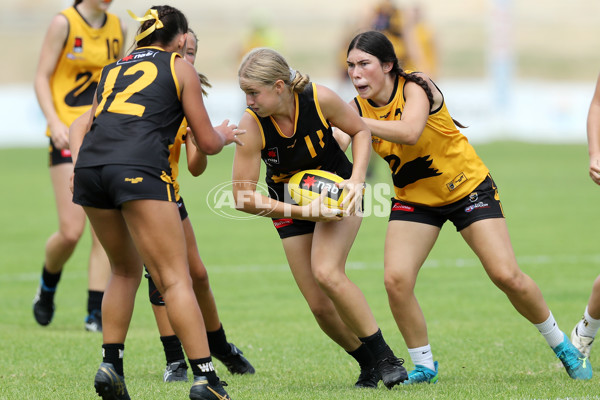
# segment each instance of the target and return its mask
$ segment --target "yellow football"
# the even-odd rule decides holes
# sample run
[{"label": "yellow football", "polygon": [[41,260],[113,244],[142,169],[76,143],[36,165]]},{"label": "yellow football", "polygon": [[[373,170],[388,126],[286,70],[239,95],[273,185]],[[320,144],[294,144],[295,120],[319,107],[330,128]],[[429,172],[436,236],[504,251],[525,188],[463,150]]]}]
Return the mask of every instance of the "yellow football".
[{"label": "yellow football", "polygon": [[337,187],[336,183],[342,182],[344,179],[336,174],[326,171],[313,169],[299,172],[293,175],[290,179],[287,185],[288,191],[291,197],[298,205],[303,206],[318,198],[325,188],[328,192],[325,199],[325,203],[328,207],[333,208],[342,209],[340,205],[344,199],[346,191]]}]

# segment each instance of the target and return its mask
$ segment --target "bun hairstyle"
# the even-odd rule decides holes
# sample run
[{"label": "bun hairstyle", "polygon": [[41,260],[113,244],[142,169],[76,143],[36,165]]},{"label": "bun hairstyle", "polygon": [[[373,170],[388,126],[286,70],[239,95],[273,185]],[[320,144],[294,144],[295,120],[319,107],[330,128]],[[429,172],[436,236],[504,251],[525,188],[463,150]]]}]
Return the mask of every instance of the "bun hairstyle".
[{"label": "bun hairstyle", "polygon": [[303,74],[296,70],[291,68],[283,56],[273,49],[267,48],[256,48],[249,52],[244,58],[240,66],[238,73],[238,77],[258,82],[264,85],[273,85],[276,81],[281,80],[294,92],[301,93],[310,81],[309,76]]},{"label": "bun hairstyle", "polygon": [[130,11],[127,12],[136,20],[141,22],[136,39],[138,47],[143,47],[155,44],[168,45],[177,35],[188,32],[188,23],[184,13],[173,7],[164,5],[162,6],[154,6],[147,11],[143,18],[138,17]]}]

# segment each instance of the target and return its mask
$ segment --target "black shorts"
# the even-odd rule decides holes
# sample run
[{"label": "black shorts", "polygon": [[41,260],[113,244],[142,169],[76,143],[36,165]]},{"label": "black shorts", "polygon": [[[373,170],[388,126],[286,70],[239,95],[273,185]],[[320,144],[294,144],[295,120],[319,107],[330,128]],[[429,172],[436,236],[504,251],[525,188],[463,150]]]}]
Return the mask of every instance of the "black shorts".
[{"label": "black shorts", "polygon": [[86,206],[105,209],[112,209],[119,208],[125,202],[134,200],[149,199],[175,202],[175,193],[169,175],[160,169],[144,166],[118,165],[103,165],[105,166],[75,168],[73,202],[82,206]]},{"label": "black shorts", "polygon": [[180,196],[179,200],[176,201],[178,208],[181,220],[183,221],[184,220],[188,217],[188,214],[182,197]]},{"label": "black shorts", "polygon": [[470,194],[462,199],[451,204],[439,207],[431,207],[404,202],[400,201],[396,199],[392,199],[392,205],[389,220],[412,221],[437,226],[441,228],[448,219],[455,225],[457,232],[467,227],[471,224],[479,220],[494,218],[504,218],[504,215],[501,203],[499,199],[498,190],[490,175]]},{"label": "black shorts", "polygon": [[[281,239],[305,234],[314,233],[315,222],[306,220],[289,218],[288,216],[284,218],[272,218],[273,223]],[[273,198],[282,202],[291,203],[295,204],[295,203],[287,192],[286,184],[280,183],[268,185],[269,197]]]},{"label": "black shorts", "polygon": [[51,138],[49,138],[49,148],[48,146],[49,154],[49,167],[61,164],[68,163],[72,163],[71,153],[69,149],[64,149],[60,150],[55,147]]}]

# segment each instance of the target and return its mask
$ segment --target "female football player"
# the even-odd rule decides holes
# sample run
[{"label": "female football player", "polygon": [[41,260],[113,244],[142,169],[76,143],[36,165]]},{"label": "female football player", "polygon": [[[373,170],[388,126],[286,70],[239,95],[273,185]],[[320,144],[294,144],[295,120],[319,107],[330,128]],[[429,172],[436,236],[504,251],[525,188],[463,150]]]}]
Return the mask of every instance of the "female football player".
[{"label": "female football player", "polygon": [[[193,228],[182,198],[179,193],[179,185],[176,181],[179,169],[178,165],[181,146],[185,142],[188,169],[195,177],[203,173],[207,165],[207,155],[198,149],[194,143],[193,135],[187,134],[187,122],[185,122],[180,127],[174,142],[170,149],[170,159],[172,174],[172,178],[176,193],[176,199],[185,234],[189,265],[195,294],[201,310],[207,332],[208,343],[212,356],[222,362],[232,374],[251,374],[255,372],[254,368],[237,347],[228,341],[218,313],[216,303],[209,282],[208,274],[199,253]],[[149,297],[157,324],[167,363],[163,377],[164,382],[187,381],[187,367],[180,341],[173,330],[167,316],[162,295],[156,287],[150,274],[145,274],[148,279]],[[194,32],[190,29],[188,33],[184,57],[189,63],[194,64],[197,51],[197,38]],[[210,87],[207,79],[204,75],[199,74],[202,85]]]},{"label": "female football player", "polygon": [[133,311],[135,296],[142,274],[141,264],[145,264],[163,296],[169,321],[186,352],[194,377],[190,399],[216,399],[229,398],[214,370],[207,341],[206,330],[190,277],[184,231],[176,202],[169,156],[169,147],[173,142],[183,118],[187,120],[199,149],[206,154],[217,154],[227,143],[238,142],[236,126],[225,121],[214,129],[203,103],[201,83],[193,66],[182,58],[188,31],[187,19],[179,10],[169,6],[158,6],[151,9],[141,18],[134,17],[142,23],[136,39],[137,45],[131,54],[104,68],[99,82],[91,112],[93,117],[83,129],[71,130],[71,151],[75,164],[73,201],[83,207],[110,259],[112,272],[103,301],[103,360],[95,377],[96,392],[105,399],[129,399],[123,375],[123,355],[125,339]]},{"label": "female football player", "polygon": [[[246,94],[247,109],[238,125],[247,132],[244,146],[236,146],[233,169],[233,192],[237,207],[244,212],[271,217],[281,239],[291,271],[298,286],[323,331],[357,360],[362,369],[356,387],[375,387],[381,378],[388,389],[406,379],[406,370],[385,341],[362,292],[345,274],[345,263],[361,222],[361,217],[354,212],[361,202],[365,174],[370,155],[370,135],[366,126],[347,104],[328,88],[310,82],[308,77],[290,67],[284,58],[272,49],[260,48],[247,53],[242,62],[238,74],[240,87]],[[349,211],[345,215],[324,205],[326,190],[320,198],[304,206],[295,205],[286,195],[285,184],[294,173],[305,169],[321,169],[335,173],[347,180],[340,185],[350,190],[345,200]],[[338,126],[352,137],[353,166],[332,136],[332,126]],[[266,165],[266,179],[269,189],[268,197],[256,191],[260,171],[261,157]]]},{"label": "female football player", "polygon": [[393,46],[384,34],[374,31],[369,31],[356,35],[348,47],[347,56],[348,74],[358,94],[351,104],[371,130],[373,148],[390,166],[395,193],[392,204],[385,245],[385,284],[392,313],[408,347],[411,358],[415,366],[405,383],[437,382],[438,364],[433,358],[427,334],[425,319],[414,292],[417,275],[434,244],[444,222],[450,220],[479,258],[490,279],[504,292],[518,312],[537,327],[564,365],[572,379],[590,379],[592,375],[591,365],[571,343],[559,328],[535,282],[519,269],[510,240],[496,186],[487,168],[457,127],[463,127],[451,118],[441,92],[426,74],[406,72],[400,68]]},{"label": "female football player", "polygon": [[[38,101],[48,123],[46,134],[49,138],[49,169],[58,215],[59,228],[46,242],[44,263],[39,287],[33,303],[34,317],[40,325],[47,326],[54,316],[54,296],[65,264],[72,254],[83,233],[85,225],[85,214],[82,208],[71,201],[72,194],[69,188],[69,178],[74,170],[68,140],[68,126],[79,116],[91,107],[94,92],[103,67],[121,57],[126,28],[116,15],[106,12],[112,1],[101,0],[76,0],[72,6],[64,10],[53,18],[44,40],[36,73],[34,86]],[[89,261],[88,278],[88,315],[85,321],[85,328],[90,331],[102,331],[101,306],[102,298],[110,273],[109,262],[92,229],[92,244]]]},{"label": "female football player", "polygon": [[[600,327],[600,275],[593,282],[592,291],[581,321],[574,328],[571,335],[571,341],[581,352],[585,356],[589,357],[592,345],[595,337]],[[599,75],[596,85],[594,93],[588,113],[587,124],[587,132],[589,156],[589,174],[591,178],[596,184],[600,185],[600,77]]]}]

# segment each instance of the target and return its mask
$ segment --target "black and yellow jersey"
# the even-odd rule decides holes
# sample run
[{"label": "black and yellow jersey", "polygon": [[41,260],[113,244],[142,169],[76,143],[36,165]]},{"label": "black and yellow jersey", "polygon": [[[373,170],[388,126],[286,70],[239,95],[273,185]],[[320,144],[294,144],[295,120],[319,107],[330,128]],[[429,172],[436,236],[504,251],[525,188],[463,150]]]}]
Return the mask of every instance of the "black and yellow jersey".
[{"label": "black and yellow jersey", "polygon": [[[468,195],[485,179],[489,171],[465,136],[458,130],[447,109],[444,101],[439,108],[431,112],[423,132],[415,145],[394,143],[372,135],[372,148],[388,163],[391,170],[396,198],[402,201],[435,207],[450,204]],[[400,120],[405,103],[404,92],[405,79],[399,77],[389,103],[379,108],[373,103],[358,96],[354,100],[362,117],[380,120]]]},{"label": "black and yellow jersey", "polygon": [[174,141],[184,117],[183,109],[180,100],[181,90],[174,71],[174,65],[177,53],[166,52],[157,47],[144,47],[135,50],[127,56],[103,69],[97,92],[98,105],[90,131],[84,138],[76,167],[86,167],[110,164],[139,165],[160,168],[170,177],[169,147]]},{"label": "black and yellow jersey", "polygon": [[188,128],[187,120],[184,118],[180,126],[176,136],[173,142],[169,147],[169,158],[168,158],[171,169],[171,178],[173,185],[176,197],[176,201],[179,201],[180,197],[179,190],[179,183],[177,182],[177,178],[179,174],[179,164],[181,149],[182,145],[185,143],[187,134],[187,126]]},{"label": "black and yellow jersey", "polygon": [[258,124],[262,138],[262,144],[261,157],[266,165],[266,180],[267,184],[287,182],[292,175],[300,171],[310,169],[320,169],[335,173],[345,178],[349,178],[352,171],[352,164],[341,149],[333,136],[331,124],[324,117],[320,108],[315,83],[310,83],[301,94],[294,93],[295,110],[294,129],[294,134],[290,138],[284,135],[275,121],[272,117],[260,117],[249,108],[245,111],[251,114]]},{"label": "black and yellow jersey", "polygon": [[[101,71],[104,66],[117,60],[121,51],[124,39],[119,18],[113,14],[107,12],[105,22],[101,28],[92,28],[74,6],[60,12],[67,20],[69,25],[68,34],[50,82],[50,87],[53,97],[54,106],[61,121],[68,126],[91,106]],[[50,136],[49,128],[45,133]]]}]

